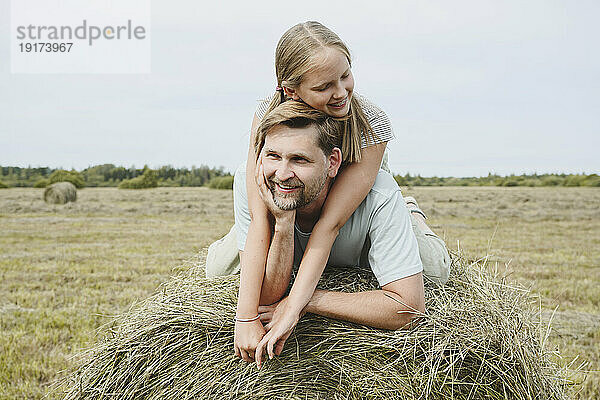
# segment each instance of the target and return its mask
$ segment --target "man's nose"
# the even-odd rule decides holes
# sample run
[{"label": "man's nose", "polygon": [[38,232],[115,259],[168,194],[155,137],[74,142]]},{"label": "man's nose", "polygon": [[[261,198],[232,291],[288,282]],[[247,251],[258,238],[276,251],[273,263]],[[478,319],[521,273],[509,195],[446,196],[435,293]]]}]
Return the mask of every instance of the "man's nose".
[{"label": "man's nose", "polygon": [[285,181],[295,176],[288,162],[282,162],[278,167],[276,171],[276,177],[281,181]]}]

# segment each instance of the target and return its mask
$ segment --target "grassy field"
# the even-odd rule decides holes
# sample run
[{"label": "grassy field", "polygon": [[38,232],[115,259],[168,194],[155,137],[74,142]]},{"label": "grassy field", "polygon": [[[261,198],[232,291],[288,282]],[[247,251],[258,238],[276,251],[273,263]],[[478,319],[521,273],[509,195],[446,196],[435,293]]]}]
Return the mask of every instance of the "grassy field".
[{"label": "grassy field", "polygon": [[[227,232],[233,221],[232,192],[198,188],[162,188],[140,191],[89,188],[79,191],[77,203],[60,206],[47,205],[41,200],[43,189],[0,189],[0,383],[0,399],[35,399],[43,397],[52,381],[73,364],[72,355],[94,342],[98,328],[111,320],[111,316],[125,311],[137,300],[144,299],[188,261],[198,262],[200,250]],[[540,295],[542,308],[548,317],[558,305],[550,345],[559,349],[566,363],[576,358],[587,363],[587,372],[580,373],[579,378],[587,377],[576,398],[600,399],[600,188],[404,188],[404,195],[414,195],[430,217],[429,221],[434,230],[446,239],[449,248],[460,251],[469,258],[488,256],[503,272]]]}]

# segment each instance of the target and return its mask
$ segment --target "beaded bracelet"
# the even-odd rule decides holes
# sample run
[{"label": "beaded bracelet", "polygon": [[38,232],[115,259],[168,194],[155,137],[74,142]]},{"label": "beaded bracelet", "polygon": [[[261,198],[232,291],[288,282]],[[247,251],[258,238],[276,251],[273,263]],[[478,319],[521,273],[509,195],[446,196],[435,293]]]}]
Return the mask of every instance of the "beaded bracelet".
[{"label": "beaded bracelet", "polygon": [[235,322],[251,322],[257,320],[259,317],[258,313],[257,316],[256,316],[252,318],[238,318],[237,315],[234,319]]}]

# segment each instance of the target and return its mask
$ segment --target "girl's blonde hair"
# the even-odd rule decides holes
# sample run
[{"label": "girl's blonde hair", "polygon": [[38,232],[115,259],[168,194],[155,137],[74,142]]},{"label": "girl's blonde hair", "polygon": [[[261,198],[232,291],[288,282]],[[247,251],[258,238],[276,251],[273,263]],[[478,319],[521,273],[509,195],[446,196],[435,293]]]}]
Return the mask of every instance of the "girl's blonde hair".
[{"label": "girl's blonde hair", "polygon": [[[308,21],[294,26],[284,33],[277,46],[275,57],[275,67],[278,87],[282,89],[283,85],[295,90],[301,83],[305,74],[314,67],[314,56],[321,50],[326,47],[338,49],[347,59],[350,66],[351,64],[350,52],[344,42],[332,31],[317,21]],[[344,163],[357,162],[361,160],[361,135],[365,135],[365,139],[375,139],[375,135],[356,97],[352,95],[349,116],[339,119],[343,122],[342,151]],[[265,114],[266,115],[277,106],[287,100],[283,91],[279,90],[273,97]]]}]

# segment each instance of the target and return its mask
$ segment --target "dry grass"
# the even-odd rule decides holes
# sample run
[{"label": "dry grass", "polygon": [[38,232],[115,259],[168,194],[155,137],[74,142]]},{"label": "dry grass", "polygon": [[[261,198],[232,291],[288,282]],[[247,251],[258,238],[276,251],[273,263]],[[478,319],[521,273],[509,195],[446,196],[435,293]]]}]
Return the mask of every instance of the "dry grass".
[{"label": "dry grass", "polygon": [[442,188],[404,188],[403,193],[417,198],[421,207],[430,215],[430,223],[434,230],[445,238],[449,247],[455,250],[459,247],[474,257],[490,253],[490,262],[499,262],[504,274],[526,286],[541,297],[544,314],[549,318],[555,310],[550,344],[564,356],[566,361],[585,362],[588,373],[581,373],[580,380],[585,380],[576,399],[600,399],[600,190],[593,188]]},{"label": "dry grass", "polygon": [[[565,372],[550,361],[549,353],[544,350],[548,331],[539,312],[532,310],[528,292],[497,279],[486,269],[486,260],[469,263],[455,256],[450,280],[443,288],[435,287],[426,289],[426,312],[414,329],[395,332],[375,329],[309,314],[300,321],[282,354],[259,371],[232,355],[233,329],[239,276],[205,279],[202,264],[198,265],[163,285],[158,293],[119,319],[114,328],[85,357],[81,366],[70,379],[66,400],[103,399],[251,399],[260,400],[283,399],[471,399],[567,399],[568,380]],[[320,283],[320,288],[343,291],[371,290],[379,286],[370,270],[350,270],[343,268],[327,268]]]},{"label": "dry grass", "polygon": [[403,191],[407,194],[415,195],[423,209],[429,213],[435,231],[446,237],[449,247],[456,249],[459,245],[472,255],[493,254],[491,261],[498,261],[502,264],[508,264],[506,271],[515,279],[527,285],[533,285],[534,290],[541,294],[548,309],[560,306],[561,311],[572,310],[583,311],[597,314],[600,309],[600,201],[600,190],[593,188],[484,188],[416,188]]},{"label": "dry grass", "polygon": [[129,308],[132,302],[144,299],[173,274],[173,269],[226,232],[233,222],[231,192],[195,188],[153,189],[141,192],[112,189],[88,189],[79,190],[79,201],[62,206],[46,205],[42,199],[43,189],[7,189],[0,194],[0,327],[0,399],[40,399],[60,371],[70,366],[72,355],[96,340],[95,333],[98,327]]},{"label": "dry grass", "polygon": [[[97,341],[94,331],[113,315],[126,312],[132,302],[146,298],[173,273],[173,268],[225,233],[233,221],[231,192],[194,188],[160,188],[141,192],[119,191],[115,189],[83,189],[78,194],[78,201],[64,206],[46,205],[42,199],[43,189],[11,189],[0,191],[0,363],[0,399],[41,398],[60,370],[73,366],[72,355]],[[509,278],[532,286],[533,292],[541,295],[544,314],[549,316],[556,305],[560,306],[555,316],[555,328],[549,340],[569,361],[576,357],[589,363],[588,368],[597,371],[600,367],[600,320],[598,308],[600,281],[600,190],[583,188],[414,188],[402,192],[416,196],[437,232],[445,236],[450,248],[456,249],[458,240],[463,253],[476,258],[489,252],[502,268],[507,262]],[[578,398],[595,399],[600,397],[600,374],[591,371],[583,385]]]}]

